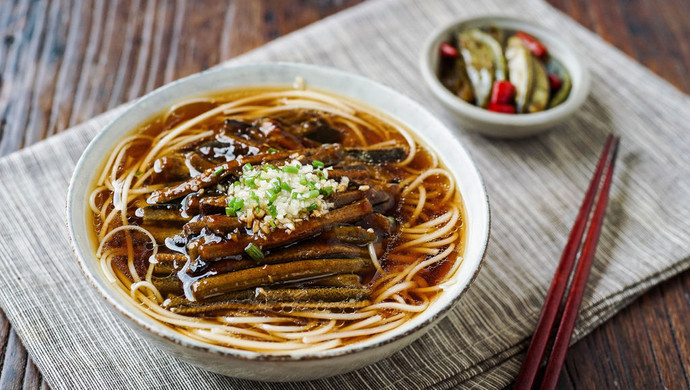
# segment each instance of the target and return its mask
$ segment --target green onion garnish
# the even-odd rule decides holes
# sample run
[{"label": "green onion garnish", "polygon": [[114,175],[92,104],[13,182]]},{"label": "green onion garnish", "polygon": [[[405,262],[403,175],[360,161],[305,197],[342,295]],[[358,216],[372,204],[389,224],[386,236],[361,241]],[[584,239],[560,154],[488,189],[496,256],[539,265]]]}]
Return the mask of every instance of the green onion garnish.
[{"label": "green onion garnish", "polygon": [[274,221],[269,221],[270,226],[274,228],[277,228],[276,223],[275,225]]},{"label": "green onion garnish", "polygon": [[306,175],[302,174],[300,176],[300,184],[305,185],[307,185],[307,182]]},{"label": "green onion garnish", "polygon": [[256,188],[255,178],[251,177],[247,178],[243,178],[244,184],[250,187],[251,188]]},{"label": "green onion garnish", "polygon": [[312,204],[307,207],[308,212],[309,211],[312,211],[318,208],[317,204]]},{"label": "green onion garnish", "polygon": [[293,192],[291,196],[291,198],[295,200],[298,199],[299,194],[297,192]]},{"label": "green onion garnish", "polygon": [[224,172],[225,168],[221,167],[214,172],[214,176],[218,176],[222,174]]},{"label": "green onion garnish", "polygon": [[280,178],[275,178],[273,182],[272,183],[274,192],[278,193],[280,192],[282,187],[281,186],[282,184]]},{"label": "green onion garnish", "polygon": [[229,204],[229,205],[232,209],[236,211],[241,210],[244,205],[244,201],[242,198],[234,197]]},{"label": "green onion garnish", "polygon": [[255,193],[256,192],[252,191],[251,190],[249,198],[250,200],[254,200],[256,203],[260,203],[260,199],[259,198]]},{"label": "green onion garnish", "polygon": [[326,196],[330,196],[332,194],[333,190],[333,188],[329,186],[330,187],[323,187],[325,188],[321,189],[321,193],[325,195]]},{"label": "green onion garnish", "polygon": [[245,164],[244,164],[242,168],[244,172],[247,172],[251,170],[252,168],[252,167],[251,163],[247,163]]},{"label": "green onion garnish", "polygon": [[235,181],[233,184],[233,186],[239,186],[241,184],[240,181]]},{"label": "green onion garnish", "polygon": [[277,199],[277,195],[276,192],[271,189],[267,189],[265,193],[268,199],[269,203],[270,204],[271,204]]},{"label": "green onion garnish", "polygon": [[312,163],[313,167],[316,168],[322,168],[326,165],[322,162],[317,160],[314,160]]},{"label": "green onion garnish", "polygon": [[225,209],[225,211],[226,215],[231,216],[236,216],[236,212],[235,211],[231,206],[227,206]]},{"label": "green onion garnish", "polygon": [[268,153],[277,153],[278,151],[278,150],[272,147],[268,149]]},{"label": "green onion garnish", "polygon": [[315,190],[316,188],[315,184],[317,183],[310,181],[306,183],[306,186],[310,188],[311,190]]},{"label": "green onion garnish", "polygon": [[263,170],[266,172],[268,172],[270,170],[275,170],[275,167],[274,166],[270,164],[267,164],[263,166]]},{"label": "green onion garnish", "polygon": [[137,171],[135,174],[135,176],[139,177],[140,176],[144,173],[141,171]]},{"label": "green onion garnish", "polygon": [[277,216],[277,212],[276,207],[275,205],[270,205],[269,208],[269,212],[271,216],[275,218]]},{"label": "green onion garnish", "polygon": [[288,192],[292,191],[292,189],[287,183],[283,182],[282,184],[281,182],[281,189],[286,191]]},{"label": "green onion garnish", "polygon": [[245,251],[254,261],[258,262],[264,258],[264,255],[260,249],[252,243],[250,243],[245,247]]},{"label": "green onion garnish", "polygon": [[299,173],[299,168],[298,168],[294,166],[286,165],[282,167],[283,172],[288,173],[295,174]]},{"label": "green onion garnish", "polygon": [[309,192],[305,194],[304,198],[307,199],[311,199],[316,197],[320,194],[319,190],[313,189],[315,190],[310,190]]}]

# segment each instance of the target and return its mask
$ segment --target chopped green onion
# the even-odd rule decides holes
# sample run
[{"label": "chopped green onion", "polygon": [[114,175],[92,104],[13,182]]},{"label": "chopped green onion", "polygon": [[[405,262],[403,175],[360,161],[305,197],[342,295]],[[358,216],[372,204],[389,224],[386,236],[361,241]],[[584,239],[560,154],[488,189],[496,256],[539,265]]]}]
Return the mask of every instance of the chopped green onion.
[{"label": "chopped green onion", "polygon": [[225,170],[225,168],[221,167],[214,172],[214,176],[218,176],[222,174]]},{"label": "chopped green onion", "polygon": [[288,173],[295,174],[299,173],[299,168],[294,166],[286,165],[282,167],[283,172]]},{"label": "chopped green onion", "polygon": [[325,188],[321,189],[321,193],[325,195],[326,196],[330,196],[332,194],[333,190],[333,188],[329,186],[330,187],[323,187]]},{"label": "chopped green onion", "polygon": [[263,166],[263,170],[266,172],[268,172],[270,170],[275,170],[275,167],[274,166],[270,164],[267,164]]},{"label": "chopped green onion", "polygon": [[326,165],[322,162],[317,160],[314,160],[312,163],[313,167],[316,168],[322,168]]},{"label": "chopped green onion", "polygon": [[233,186],[239,186],[241,184],[240,181],[235,181],[233,184]]},{"label": "chopped green onion", "polygon": [[245,185],[250,187],[251,188],[256,188],[255,178],[251,177],[247,177],[249,178],[243,178],[243,180]]},{"label": "chopped green onion", "polygon": [[273,182],[272,183],[274,192],[279,193],[281,190],[281,181],[279,178],[275,178]]},{"label": "chopped green onion", "polygon": [[298,199],[299,194],[297,192],[293,192],[291,196],[291,198],[295,200]]},{"label": "chopped green onion", "polygon": [[271,189],[267,189],[265,193],[268,199],[269,203],[270,204],[271,204],[277,199],[277,195],[276,192]]},{"label": "chopped green onion", "polygon": [[277,215],[277,210],[275,205],[270,205],[269,208],[269,212],[271,216],[275,218]]},{"label": "chopped green onion", "polygon": [[247,163],[245,164],[244,164],[242,168],[244,172],[247,172],[251,170],[252,168],[252,167],[251,163]]},{"label": "chopped green onion", "polygon": [[307,181],[306,176],[305,174],[301,174],[300,177],[300,184],[305,185],[307,185]]},{"label": "chopped green onion", "polygon": [[274,221],[270,220],[272,221],[269,221],[270,226],[274,228],[277,228],[276,223],[275,225]]},{"label": "chopped green onion", "polygon": [[254,200],[256,203],[260,203],[260,199],[259,198],[255,193],[256,192],[252,191],[251,190],[249,198],[250,200]]},{"label": "chopped green onion", "polygon": [[260,249],[252,243],[250,243],[245,247],[245,251],[254,261],[258,262],[264,258],[264,255]]},{"label": "chopped green onion", "polygon": [[307,182],[306,186],[310,188],[311,190],[315,190],[316,188],[315,184],[317,183],[310,181],[308,182]]},{"label": "chopped green onion", "polygon": [[306,193],[304,198],[307,199],[311,199],[316,197],[320,194],[319,190],[313,189],[315,190],[311,190],[307,193]]},{"label": "chopped green onion", "polygon": [[287,183],[283,182],[280,187],[281,187],[281,189],[286,191],[291,193],[292,189]]},{"label": "chopped green onion", "polygon": [[144,173],[141,171],[137,171],[135,174],[135,176],[139,177],[140,176]]},{"label": "chopped green onion", "polygon": [[395,223],[395,219],[393,217],[389,216],[387,218],[391,224],[394,224]]},{"label": "chopped green onion", "polygon": [[236,216],[237,215],[237,211],[241,210],[244,204],[244,200],[240,198],[234,197],[229,203],[225,210],[226,211],[226,215],[232,216]]},{"label": "chopped green onion", "polygon": [[314,204],[309,205],[307,208],[308,211],[312,211],[318,208],[317,204],[314,203]]},{"label": "chopped green onion", "polygon": [[229,205],[232,209],[236,211],[241,210],[244,205],[244,201],[242,198],[234,197],[229,204]]},{"label": "chopped green onion", "polygon": [[278,150],[272,147],[268,149],[268,153],[277,153],[278,151]]},{"label": "chopped green onion", "polygon": [[254,209],[254,214],[259,214],[259,213],[261,210],[262,209],[258,206],[257,205]]}]

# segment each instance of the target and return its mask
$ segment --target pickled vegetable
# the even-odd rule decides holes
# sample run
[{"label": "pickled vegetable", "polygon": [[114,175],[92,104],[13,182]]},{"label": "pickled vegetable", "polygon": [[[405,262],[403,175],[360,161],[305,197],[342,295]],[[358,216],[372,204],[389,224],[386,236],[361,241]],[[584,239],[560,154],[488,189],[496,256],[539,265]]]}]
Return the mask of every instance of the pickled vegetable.
[{"label": "pickled vegetable", "polygon": [[548,108],[556,107],[565,101],[569,95],[572,85],[570,75],[556,60],[552,58],[547,65],[547,71],[551,74],[553,74],[559,78],[561,85],[556,90],[552,90],[551,98],[548,105]]},{"label": "pickled vegetable", "polygon": [[494,80],[505,80],[506,76],[506,69],[505,62],[500,44],[490,35],[477,29],[472,29],[461,33],[458,37],[462,56],[465,62],[468,75],[474,90],[477,105],[481,107],[485,107],[489,101],[492,86]]},{"label": "pickled vegetable", "polygon": [[534,37],[522,31],[515,32],[515,36],[521,39],[526,47],[538,58],[542,60],[546,59],[548,55],[548,51],[546,47],[538,40]]},{"label": "pickled vegetable", "polygon": [[509,114],[525,114],[538,112],[561,105],[568,97],[572,88],[570,74],[557,60],[550,55],[547,47],[537,38],[522,31],[513,31],[493,26],[488,26],[481,28],[474,28],[458,32],[454,40],[442,43],[439,48],[439,78],[443,85],[462,100],[491,111]]},{"label": "pickled vegetable", "polygon": [[544,65],[539,61],[533,58],[534,69],[533,88],[532,95],[527,107],[527,112],[533,113],[545,110],[549,99],[550,88],[550,84]]},{"label": "pickled vegetable", "polygon": [[534,73],[534,61],[529,51],[523,43],[518,37],[512,37],[508,39],[506,51],[506,56],[509,73],[509,79],[516,90],[516,112],[521,113],[525,112],[528,103],[531,98],[533,85]]},{"label": "pickled vegetable", "polygon": [[475,94],[468,76],[465,64],[463,57],[458,55],[456,58],[442,57],[440,79],[443,85],[448,89],[454,92],[456,96],[465,101],[473,104],[475,100]]},{"label": "pickled vegetable", "polygon": [[508,81],[496,81],[493,86],[491,99],[490,103],[507,104],[512,104],[514,100],[516,92],[515,87]]}]

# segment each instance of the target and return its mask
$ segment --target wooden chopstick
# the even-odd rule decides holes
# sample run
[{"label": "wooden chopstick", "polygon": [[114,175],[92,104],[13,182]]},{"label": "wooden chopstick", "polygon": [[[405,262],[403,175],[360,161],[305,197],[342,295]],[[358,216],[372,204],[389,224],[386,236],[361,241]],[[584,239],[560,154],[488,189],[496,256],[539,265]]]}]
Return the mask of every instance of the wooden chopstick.
[{"label": "wooden chopstick", "polygon": [[[578,251],[582,248],[581,255],[558,328],[551,355],[547,364],[541,386],[542,389],[552,389],[556,385],[574,327],[598,241],[605,212],[618,148],[619,138],[609,135],[569,236],[548,292],[524,362],[514,385],[514,389],[530,389],[534,387],[536,377],[545,353],[564,294],[574,266]],[[604,170],[606,173],[603,185],[598,197],[596,207],[583,245],[581,243]]]}]

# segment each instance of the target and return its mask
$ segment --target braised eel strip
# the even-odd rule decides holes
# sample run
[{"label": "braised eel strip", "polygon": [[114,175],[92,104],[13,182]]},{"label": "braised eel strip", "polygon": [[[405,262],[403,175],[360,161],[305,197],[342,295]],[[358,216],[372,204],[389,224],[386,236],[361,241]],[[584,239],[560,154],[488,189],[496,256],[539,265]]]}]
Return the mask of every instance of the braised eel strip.
[{"label": "braised eel strip", "polygon": [[243,302],[232,301],[183,305],[169,308],[172,312],[183,315],[206,316],[212,316],[231,315],[238,311],[257,311],[261,312],[270,311],[279,311],[287,309],[308,311],[311,310],[354,310],[363,308],[368,306],[372,303],[368,300],[355,301],[357,300],[348,300],[337,302]]},{"label": "braised eel strip", "polygon": [[363,273],[372,271],[374,268],[370,258],[352,258],[348,259],[328,259],[306,260],[256,267],[218,275],[210,276],[194,282],[191,286],[191,291],[195,300],[203,300],[217,295],[278,283],[290,282],[323,276],[353,273]]},{"label": "braised eel strip", "polygon": [[197,249],[201,260],[213,260],[242,253],[250,243],[260,248],[265,249],[277,247],[308,238],[325,231],[336,225],[358,221],[374,210],[368,200],[364,199],[353,204],[332,210],[318,218],[308,219],[295,224],[295,229],[291,231],[276,230],[264,235],[256,235],[252,236],[246,235],[241,236],[236,240],[223,241],[219,243],[199,244]]},{"label": "braised eel strip", "polygon": [[[195,275],[208,272],[213,272],[217,274],[225,273],[243,269],[250,268],[259,264],[276,264],[300,260],[334,258],[347,258],[366,257],[370,256],[368,248],[359,246],[330,241],[326,242],[319,237],[316,239],[276,251],[267,255],[258,262],[254,260],[245,258],[233,258],[208,262],[207,266],[203,266],[191,273]],[[378,243],[375,247],[376,255],[380,257],[383,253],[383,247]]]},{"label": "braised eel strip", "polygon": [[206,216],[202,216],[195,220],[189,222],[184,225],[183,230],[185,235],[189,236],[200,234],[204,228],[205,229],[215,234],[222,235],[229,233],[245,225],[238,218],[225,215],[208,215]]},{"label": "braised eel strip", "polygon": [[382,163],[402,161],[407,157],[408,152],[406,148],[402,147],[394,147],[390,148],[346,148],[347,156],[370,163]]}]

